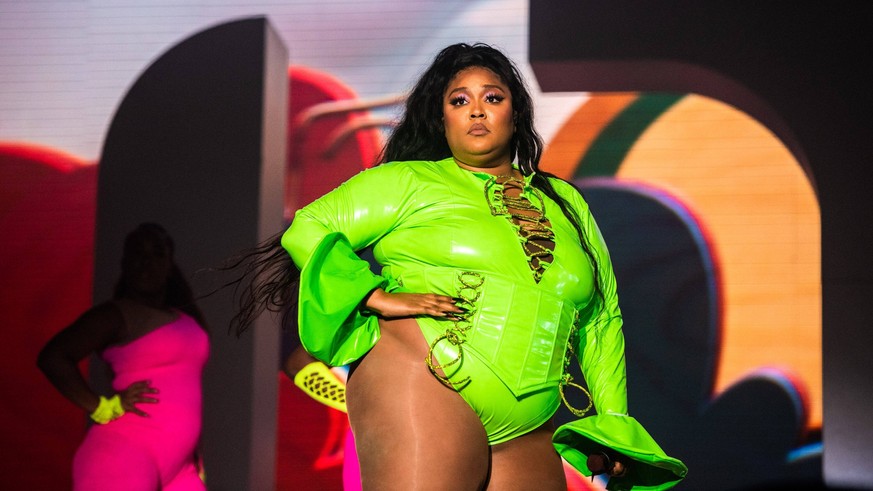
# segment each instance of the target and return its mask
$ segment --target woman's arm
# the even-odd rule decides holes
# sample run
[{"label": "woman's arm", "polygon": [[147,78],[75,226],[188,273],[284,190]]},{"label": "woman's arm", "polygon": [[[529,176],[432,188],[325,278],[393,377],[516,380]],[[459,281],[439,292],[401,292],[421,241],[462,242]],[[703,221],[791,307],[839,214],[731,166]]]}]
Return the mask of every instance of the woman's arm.
[{"label": "woman's arm", "polygon": [[[79,369],[79,363],[92,353],[98,353],[121,338],[124,320],[118,307],[111,303],[106,303],[88,310],[71,324],[55,335],[41,350],[37,358],[37,366],[60,393],[74,404],[91,414],[98,408],[101,400],[86,381]],[[151,395],[158,392],[147,380],[141,380],[132,383],[118,393],[121,406],[125,412],[132,412],[140,416],[148,416],[135,404],[159,402]]]},{"label": "woman's arm", "polygon": [[298,310],[298,320],[301,342],[308,352],[330,366],[346,365],[366,353],[380,338],[377,316],[390,317],[417,315],[434,315],[445,316],[447,312],[462,312],[455,307],[451,298],[427,293],[391,293],[393,288],[388,279],[372,272],[368,262],[357,256],[356,252],[374,243],[409,220],[420,205],[416,200],[418,181],[408,163],[382,164],[358,174],[337,188],[297,212],[292,224],[282,237],[282,244],[301,271]]},{"label": "woman's arm", "polygon": [[598,309],[580,323],[579,344],[577,351],[583,374],[593,399],[594,406],[599,414],[615,413],[620,414],[627,414],[625,345],[623,334],[623,322],[616,290],[616,283],[612,265],[606,244],[587,203],[578,191],[568,183],[562,181],[555,183],[556,190],[570,202],[580,219],[582,228],[590,249],[597,260],[599,283],[604,298],[594,298]]},{"label": "woman's arm", "polygon": [[393,229],[415,211],[415,201],[414,196],[417,182],[408,164],[384,164],[361,172],[328,193],[296,212],[292,223],[282,238],[282,246],[288,251],[298,268],[303,269],[316,246],[330,233],[341,233],[355,251],[365,248]]},{"label": "woman's arm", "polygon": [[104,304],[88,310],[70,325],[52,337],[39,353],[37,360],[37,366],[60,393],[73,403],[90,414],[97,408],[100,401],[99,396],[92,390],[79,369],[79,363],[90,354],[98,352],[119,338],[120,331],[123,321],[120,311],[110,304]]}]

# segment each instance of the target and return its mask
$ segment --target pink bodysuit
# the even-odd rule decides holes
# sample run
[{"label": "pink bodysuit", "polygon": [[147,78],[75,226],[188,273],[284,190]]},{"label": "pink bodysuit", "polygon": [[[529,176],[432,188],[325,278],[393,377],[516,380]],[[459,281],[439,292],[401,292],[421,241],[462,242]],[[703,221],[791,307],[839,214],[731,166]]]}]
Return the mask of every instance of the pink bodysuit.
[{"label": "pink bodysuit", "polygon": [[129,413],[105,425],[92,425],[76,453],[73,464],[74,491],[121,489],[129,491],[156,491],[205,490],[204,484],[198,475],[195,452],[201,431],[202,373],[209,351],[208,337],[194,319],[179,311],[179,318],[126,344],[107,348],[102,355],[115,374],[113,384],[114,390],[122,390],[135,381],[148,380],[157,391],[158,403],[137,405],[150,416],[148,418]]}]

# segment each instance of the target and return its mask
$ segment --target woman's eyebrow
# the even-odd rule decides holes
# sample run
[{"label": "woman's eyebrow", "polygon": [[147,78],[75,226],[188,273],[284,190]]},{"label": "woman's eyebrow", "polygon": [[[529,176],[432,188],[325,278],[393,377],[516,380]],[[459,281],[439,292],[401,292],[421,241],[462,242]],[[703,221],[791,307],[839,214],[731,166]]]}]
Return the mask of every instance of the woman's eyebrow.
[{"label": "woman's eyebrow", "polygon": [[[506,90],[503,86],[492,84],[483,84],[481,88],[490,89],[495,89],[506,92]],[[448,92],[449,95],[459,91],[469,91],[469,87],[463,86],[462,87],[458,87]]]}]

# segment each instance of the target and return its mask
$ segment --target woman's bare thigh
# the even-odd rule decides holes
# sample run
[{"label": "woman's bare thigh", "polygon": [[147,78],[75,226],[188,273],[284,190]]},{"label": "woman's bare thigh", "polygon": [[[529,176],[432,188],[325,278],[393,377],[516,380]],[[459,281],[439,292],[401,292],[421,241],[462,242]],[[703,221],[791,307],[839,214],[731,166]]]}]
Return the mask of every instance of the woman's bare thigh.
[{"label": "woman's bare thigh", "polygon": [[513,490],[567,491],[567,484],[563,468],[563,463],[552,443],[553,425],[550,421],[529,433],[492,447],[491,473],[487,489],[496,491]]},{"label": "woman's bare thigh", "polygon": [[350,374],[347,386],[347,402],[350,422],[355,439],[364,489],[422,490],[427,489],[482,489],[488,476],[489,450],[486,434],[478,417],[458,393],[444,386],[431,375],[425,363],[428,346],[415,319],[380,320],[381,338]]}]

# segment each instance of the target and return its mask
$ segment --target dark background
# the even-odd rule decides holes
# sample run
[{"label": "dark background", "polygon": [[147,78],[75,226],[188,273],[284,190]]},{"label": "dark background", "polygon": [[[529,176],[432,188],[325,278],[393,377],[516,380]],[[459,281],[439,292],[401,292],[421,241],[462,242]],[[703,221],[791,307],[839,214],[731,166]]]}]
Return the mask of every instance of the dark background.
[{"label": "dark background", "polygon": [[823,467],[825,482],[830,486],[873,487],[873,425],[867,423],[873,395],[873,367],[868,347],[873,346],[873,332],[868,325],[873,313],[871,274],[873,270],[870,192],[873,147],[868,116],[871,105],[869,78],[873,42],[870,13],[863,2],[717,2],[677,1],[666,2],[618,1],[582,1],[530,2],[530,60],[543,91],[639,91],[697,93],[730,103],[766,124],[788,146],[809,175],[820,202],[822,234],[823,379],[824,388]]}]

